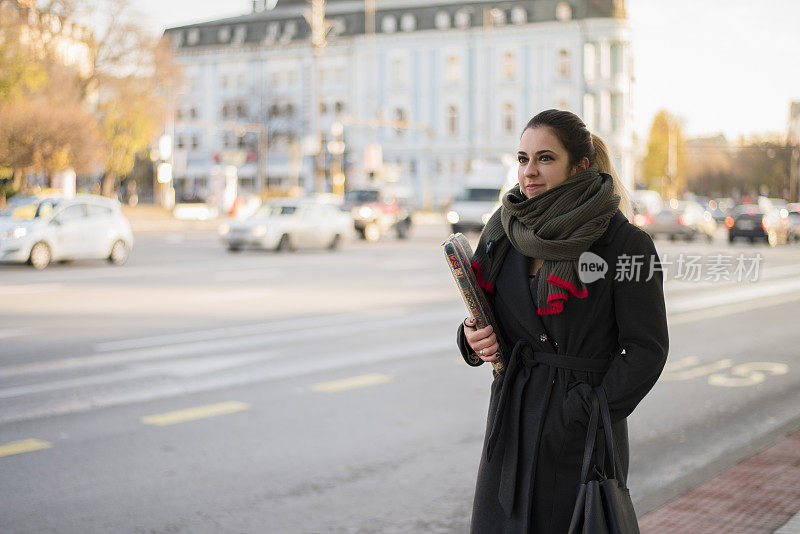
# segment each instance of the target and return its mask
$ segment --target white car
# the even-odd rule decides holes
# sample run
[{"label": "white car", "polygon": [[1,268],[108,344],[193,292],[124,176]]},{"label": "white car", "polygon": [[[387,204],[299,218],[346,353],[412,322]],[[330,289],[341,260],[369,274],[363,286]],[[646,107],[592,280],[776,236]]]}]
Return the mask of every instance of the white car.
[{"label": "white car", "polygon": [[77,195],[71,198],[47,197],[13,197],[0,213],[0,262],[27,262],[37,269],[42,270],[53,261],[65,261],[87,259],[108,259],[112,264],[120,265],[125,263],[133,244],[133,236],[129,222],[123,214],[118,201],[95,195]]},{"label": "white car", "polygon": [[298,248],[321,248],[336,249],[342,241],[350,238],[353,231],[353,221],[350,215],[333,205],[308,199],[289,199],[263,204],[254,214],[244,220],[232,220],[220,226],[219,233],[230,251],[236,252],[246,247],[252,247],[279,250],[292,250]]},{"label": "white car", "polygon": [[451,205],[447,214],[447,219],[450,224],[453,233],[472,231],[480,232],[496,208],[501,191],[500,187],[481,186],[483,187],[466,187]]}]

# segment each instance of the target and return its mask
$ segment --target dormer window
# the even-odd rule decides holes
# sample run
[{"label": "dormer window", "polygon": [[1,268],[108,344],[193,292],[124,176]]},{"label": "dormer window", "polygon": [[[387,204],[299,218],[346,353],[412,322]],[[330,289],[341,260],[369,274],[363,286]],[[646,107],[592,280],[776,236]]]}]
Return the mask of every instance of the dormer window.
[{"label": "dormer window", "polygon": [[414,31],[417,25],[416,23],[416,19],[414,15],[410,13],[402,14],[401,21],[401,27],[402,31],[407,32]]},{"label": "dormer window", "polygon": [[511,11],[511,20],[513,24],[523,24],[527,22],[527,11],[523,7],[519,6],[515,6]]},{"label": "dormer window", "polygon": [[188,31],[187,36],[187,43],[190,45],[195,45],[199,42],[200,38],[200,32],[199,28],[193,28]]},{"label": "dormer window", "polygon": [[224,26],[218,29],[218,41],[224,43],[229,41],[231,37],[231,30],[229,26]]},{"label": "dormer window", "polygon": [[233,44],[240,44],[244,42],[246,38],[247,34],[247,26],[241,25],[236,27],[234,32],[233,39]]},{"label": "dormer window", "polygon": [[566,21],[572,19],[572,9],[570,5],[566,2],[558,2],[556,9],[556,19],[560,21]]},{"label": "dormer window", "polygon": [[449,13],[445,11],[439,11],[435,16],[435,27],[438,29],[448,29],[451,25],[451,21]]},{"label": "dormer window", "polygon": [[381,22],[381,31],[385,33],[394,33],[397,29],[397,21],[395,17],[390,15],[386,15],[388,16],[384,16]]},{"label": "dormer window", "polygon": [[471,24],[471,11],[465,10],[467,9],[463,9],[456,12],[454,18],[454,23],[457,28],[468,28]]}]

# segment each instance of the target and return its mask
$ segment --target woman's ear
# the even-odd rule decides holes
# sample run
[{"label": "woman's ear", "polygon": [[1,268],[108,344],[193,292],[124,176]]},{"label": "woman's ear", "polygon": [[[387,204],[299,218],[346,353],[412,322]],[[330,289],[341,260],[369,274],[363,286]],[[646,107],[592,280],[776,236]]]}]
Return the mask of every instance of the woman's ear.
[{"label": "woman's ear", "polygon": [[572,175],[578,174],[587,170],[589,166],[589,161],[587,157],[584,157],[577,165],[573,166],[572,171]]}]

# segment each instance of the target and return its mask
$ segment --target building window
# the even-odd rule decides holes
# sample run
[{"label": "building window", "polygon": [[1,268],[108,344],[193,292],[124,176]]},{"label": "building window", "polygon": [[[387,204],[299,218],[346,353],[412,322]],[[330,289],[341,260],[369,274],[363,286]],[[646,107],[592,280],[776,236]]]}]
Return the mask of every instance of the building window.
[{"label": "building window", "polygon": [[340,114],[338,113],[343,113],[345,108],[344,103],[340,101],[336,101],[334,105],[334,109],[335,113]]},{"label": "building window", "polygon": [[397,21],[394,16],[388,15],[389,16],[384,16],[381,22],[381,31],[385,33],[394,33],[397,29]]},{"label": "building window", "polygon": [[568,78],[571,74],[571,60],[569,51],[564,49],[560,49],[558,53],[557,66],[557,71],[559,76],[563,78]]},{"label": "building window", "polygon": [[494,8],[490,10],[492,22],[493,25],[497,26],[501,26],[506,24],[506,12],[503,10],[498,8]]},{"label": "building window", "polygon": [[244,103],[237,103],[236,107],[237,117],[240,118],[246,118],[247,116],[247,109]]},{"label": "building window", "polygon": [[622,105],[623,99],[622,93],[618,92],[612,92],[610,98],[611,132],[617,132],[622,127],[623,119]]},{"label": "building window", "polygon": [[527,22],[527,12],[524,7],[519,6],[515,6],[511,11],[511,19],[513,24],[523,24]]},{"label": "building window", "polygon": [[459,119],[457,107],[453,105],[449,105],[447,109],[447,130],[450,136],[454,136],[458,135],[459,123]]},{"label": "building window", "polygon": [[185,145],[184,144],[184,139],[182,135],[178,135],[176,141],[176,147],[179,149],[183,149]]},{"label": "building window", "polygon": [[447,83],[457,83],[461,81],[461,68],[459,58],[452,55],[447,57],[446,62],[445,79]]},{"label": "building window", "polygon": [[192,137],[191,146],[192,150],[197,150],[199,147],[199,139],[197,135],[193,135]]},{"label": "building window", "polygon": [[195,107],[191,107],[189,113],[191,119],[196,119],[198,116],[198,112],[196,108]]},{"label": "building window", "polygon": [[179,31],[172,33],[171,38],[172,45],[175,49],[176,48],[180,47],[183,43],[184,36],[184,32],[180,31]]},{"label": "building window", "polygon": [[394,86],[404,86],[406,82],[406,66],[404,60],[399,58],[397,58],[392,61],[391,77],[391,81]]},{"label": "building window", "polygon": [[440,11],[436,13],[434,22],[437,29],[445,29],[450,28],[451,23],[450,16],[446,11]]},{"label": "building window", "polygon": [[280,108],[277,103],[274,103],[269,106],[268,112],[269,118],[272,118],[280,116]]},{"label": "building window", "polygon": [[556,9],[556,19],[560,21],[566,21],[572,19],[572,9],[570,5],[566,2],[558,2]]},{"label": "building window", "polygon": [[183,113],[181,108],[177,108],[175,112],[175,120],[177,121],[181,121],[183,118]]},{"label": "building window", "polygon": [[611,72],[612,76],[617,76],[623,73],[623,51],[624,49],[622,43],[616,41],[611,43],[610,48],[610,54]]},{"label": "building window", "polygon": [[468,8],[459,10],[455,14],[454,19],[454,23],[456,27],[461,28],[468,28],[471,24],[472,14],[472,10]]},{"label": "building window", "polygon": [[247,34],[247,27],[243,25],[240,25],[235,28],[232,42],[235,44],[240,44],[244,42],[246,38]]},{"label": "building window", "polygon": [[403,31],[408,32],[416,30],[416,18],[412,13],[407,13],[402,15],[400,24]]},{"label": "building window", "polygon": [[221,114],[222,118],[228,118],[229,114],[229,108],[228,104],[223,104],[222,111],[221,109]]},{"label": "building window", "polygon": [[290,21],[285,24],[283,33],[280,39],[280,43],[283,44],[288,43],[296,35],[297,31],[297,23],[294,21]]},{"label": "building window", "polygon": [[586,81],[589,82],[596,80],[597,46],[593,43],[584,43],[584,76]]},{"label": "building window", "polygon": [[402,136],[405,130],[407,123],[407,118],[405,110],[401,108],[395,108],[395,131],[398,136]]},{"label": "building window", "polygon": [[267,31],[264,40],[265,44],[273,44],[277,39],[280,32],[280,24],[277,22],[273,22],[267,25]]},{"label": "building window", "polygon": [[346,22],[344,18],[336,18],[333,23],[330,34],[333,36],[338,36],[344,34],[346,29]]},{"label": "building window", "polygon": [[503,78],[507,81],[513,81],[516,77],[516,62],[514,53],[510,52],[506,52],[503,57],[502,66],[502,74]]},{"label": "building window", "polygon": [[199,28],[193,28],[188,31],[187,36],[187,43],[190,45],[195,45],[199,43],[200,37],[200,32]]},{"label": "building window", "polygon": [[290,103],[285,106],[285,113],[287,117],[291,117],[294,116],[295,112],[295,108],[293,104]]},{"label": "building window", "polygon": [[231,37],[231,31],[229,26],[224,26],[218,29],[218,39],[219,41],[224,43],[229,41]]},{"label": "building window", "polygon": [[513,103],[507,102],[504,105],[502,115],[502,129],[505,134],[513,134],[515,130],[515,112]]},{"label": "building window", "polygon": [[324,101],[320,101],[319,106],[319,111],[320,115],[324,115],[327,114],[327,106],[325,102]]},{"label": "building window", "polygon": [[590,93],[585,93],[583,100],[583,119],[586,126],[590,131],[595,130],[597,125],[595,118],[597,110],[596,99],[594,95]]},{"label": "building window", "polygon": [[435,162],[435,171],[437,175],[441,175],[443,170],[443,163],[441,159],[437,159]]}]

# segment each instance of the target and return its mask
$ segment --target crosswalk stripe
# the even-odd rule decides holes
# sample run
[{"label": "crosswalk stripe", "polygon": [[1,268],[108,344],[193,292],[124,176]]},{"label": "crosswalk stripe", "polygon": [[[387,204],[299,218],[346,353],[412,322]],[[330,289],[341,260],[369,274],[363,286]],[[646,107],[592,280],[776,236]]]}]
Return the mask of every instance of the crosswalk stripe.
[{"label": "crosswalk stripe", "polygon": [[0,445],[0,457],[15,455],[40,450],[51,448],[53,447],[52,443],[42,440],[32,438],[8,443]]},{"label": "crosswalk stripe", "polygon": [[145,424],[160,426],[164,426],[191,421],[232,413],[243,411],[250,409],[250,405],[242,402],[234,401],[229,401],[220,403],[196,407],[164,413],[151,415],[142,417],[141,421]]},{"label": "crosswalk stripe", "polygon": [[391,376],[384,374],[368,374],[364,375],[326,382],[320,383],[312,385],[312,389],[316,391],[328,393],[338,392],[348,390],[376,385],[391,381]]}]

